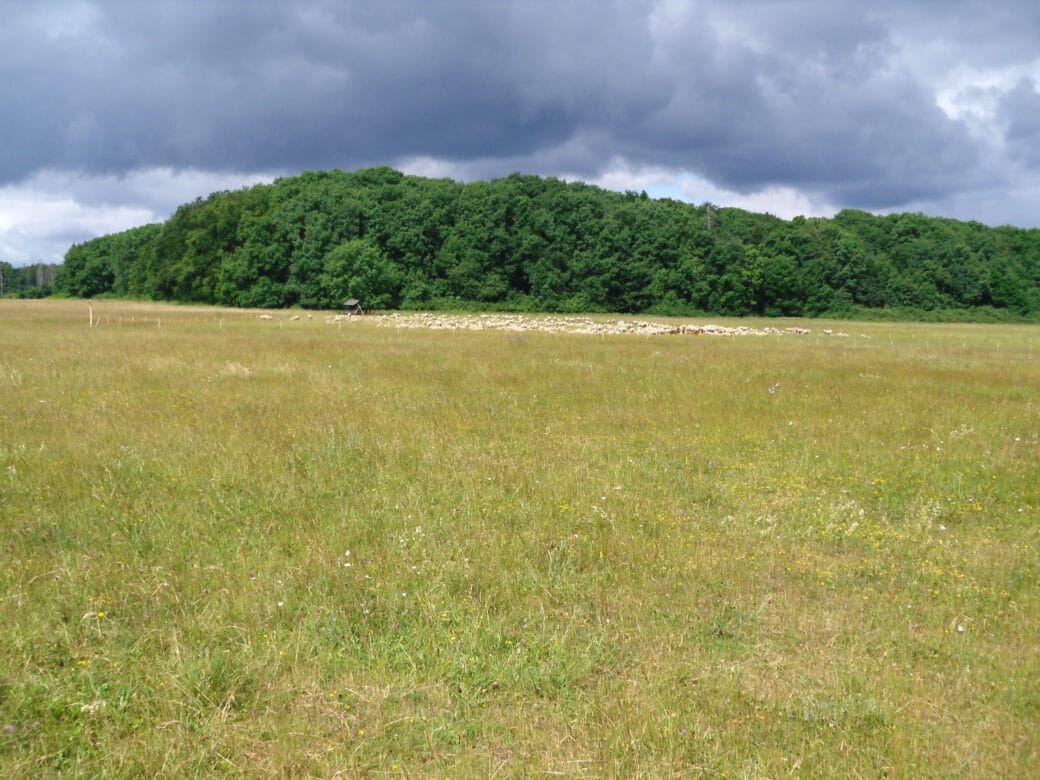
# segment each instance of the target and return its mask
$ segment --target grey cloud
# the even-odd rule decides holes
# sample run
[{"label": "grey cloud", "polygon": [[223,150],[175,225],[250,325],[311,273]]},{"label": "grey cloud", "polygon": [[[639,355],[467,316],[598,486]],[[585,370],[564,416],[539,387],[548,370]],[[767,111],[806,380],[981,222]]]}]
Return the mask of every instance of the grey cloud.
[{"label": "grey cloud", "polygon": [[36,72],[29,91],[38,97],[48,83],[54,104],[42,113],[51,133],[43,137],[24,126],[6,130],[13,154],[2,162],[0,174],[9,180],[24,176],[45,159],[104,173],[145,165],[199,166],[238,170],[279,167],[357,165],[415,153],[457,158],[524,153],[565,141],[582,123],[622,121],[662,98],[650,58],[652,46],[643,19],[622,6],[604,10],[593,4],[528,5],[454,4],[215,4],[107,4],[98,5],[113,43],[88,51],[73,45],[82,61],[57,46],[41,54],[53,62],[67,61],[66,73]]},{"label": "grey cloud", "polygon": [[884,22],[903,41],[910,41],[917,45],[937,42],[946,55],[936,64],[940,67],[954,68],[958,65],[1001,67],[1036,60],[1040,35],[1040,6],[1033,0],[945,0],[941,2],[886,0],[875,5],[871,13]]},{"label": "grey cloud", "polygon": [[1024,78],[1009,92],[1003,98],[1000,105],[1000,111],[1006,124],[1005,137],[1013,159],[1028,166],[1034,170],[1040,168],[1040,91],[1036,82]]},{"label": "grey cloud", "polygon": [[[751,192],[773,185],[793,186],[835,201],[875,208],[940,195],[971,178],[978,156],[966,127],[950,119],[936,106],[934,94],[906,74],[888,72],[883,55],[891,45],[876,23],[859,28],[846,8],[829,16],[817,6],[813,23],[799,27],[807,3],[782,3],[754,8],[746,2],[741,9],[758,15],[747,46],[731,40],[726,48],[703,31],[700,19],[690,19],[690,30],[672,35],[699,40],[702,48],[684,60],[675,48],[668,54],[689,71],[668,107],[632,130],[628,153],[649,163],[664,156],[670,163],[703,173],[716,183],[738,192]],[[751,23],[728,9],[719,29]],[[845,47],[851,54],[843,61],[837,53]],[[824,31],[837,30],[825,46]]]},{"label": "grey cloud", "polygon": [[[46,0],[7,7],[0,28],[0,102],[6,109],[0,132],[0,184],[27,180],[44,169],[69,170],[111,179],[147,169],[290,173],[306,168],[353,167],[420,158],[444,161],[466,176],[500,175],[515,170],[597,177],[612,161],[692,172],[729,191],[749,193],[773,186],[788,187],[840,206],[886,209],[910,203],[949,202],[965,189],[998,187],[1013,167],[961,122],[942,113],[928,79],[960,65],[1005,67],[1034,61],[1040,38],[1040,11],[1033,0],[863,3],[810,0],[647,0],[628,2],[513,0],[431,0],[258,2],[106,1]],[[1030,82],[996,100],[1006,125],[1004,140],[1014,161],[1037,164],[1036,91]]]}]

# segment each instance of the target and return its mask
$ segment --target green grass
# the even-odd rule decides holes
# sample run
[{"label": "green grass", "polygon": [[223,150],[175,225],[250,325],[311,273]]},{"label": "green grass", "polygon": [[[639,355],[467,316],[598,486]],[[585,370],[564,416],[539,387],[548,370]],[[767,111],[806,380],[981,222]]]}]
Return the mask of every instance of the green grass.
[{"label": "green grass", "polygon": [[[0,776],[388,776],[774,776],[1028,777],[1040,769],[1040,330],[1036,326],[804,323],[815,335],[799,337],[620,336],[396,330],[370,322],[260,321],[249,313],[105,301],[94,305],[103,323],[91,330],[83,303],[2,301],[0,316]],[[851,333],[849,339],[821,335],[825,326]]]}]

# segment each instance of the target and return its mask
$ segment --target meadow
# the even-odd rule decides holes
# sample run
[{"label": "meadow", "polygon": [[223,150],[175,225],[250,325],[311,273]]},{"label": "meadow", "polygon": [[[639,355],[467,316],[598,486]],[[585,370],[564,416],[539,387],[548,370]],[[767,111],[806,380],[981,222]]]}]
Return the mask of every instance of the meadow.
[{"label": "meadow", "polygon": [[[1040,774],[1040,332],[1037,326],[739,321],[808,327],[806,336],[721,337],[396,330],[359,318],[341,324],[228,310],[101,301],[91,328],[83,301],[4,301],[0,305],[0,771],[4,777],[692,777],[1028,777]],[[822,336],[823,328],[846,330],[848,339]]]}]

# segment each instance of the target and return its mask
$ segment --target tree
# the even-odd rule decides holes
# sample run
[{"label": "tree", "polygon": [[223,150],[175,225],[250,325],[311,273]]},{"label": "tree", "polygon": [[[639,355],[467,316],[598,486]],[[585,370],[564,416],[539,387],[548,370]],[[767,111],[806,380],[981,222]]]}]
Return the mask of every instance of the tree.
[{"label": "tree", "polygon": [[353,239],[337,246],[326,255],[321,279],[325,306],[338,307],[347,299],[355,298],[361,300],[367,308],[377,309],[398,307],[401,300],[401,291],[404,275],[374,243],[366,239]]}]

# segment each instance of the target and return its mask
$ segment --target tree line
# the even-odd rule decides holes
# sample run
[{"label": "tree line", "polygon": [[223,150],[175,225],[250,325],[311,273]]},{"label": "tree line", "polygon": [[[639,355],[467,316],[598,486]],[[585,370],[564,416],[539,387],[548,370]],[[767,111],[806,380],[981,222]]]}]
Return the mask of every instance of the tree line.
[{"label": "tree line", "polygon": [[24,266],[15,266],[5,261],[0,261],[0,297],[25,298],[41,298],[49,296],[55,292],[53,282],[61,265],[57,264],[40,262]]},{"label": "tree line", "polygon": [[799,316],[851,316],[895,312],[915,317],[1040,319],[1040,230],[989,226],[910,213],[881,216],[847,209],[830,218],[782,219],[737,209],[650,198],[644,193],[616,193],[582,183],[518,174],[490,181],[468,183],[408,176],[386,166],[355,171],[311,172],[236,191],[216,193],[180,207],[168,220],[71,246],[53,284],[58,293],[86,297],[102,295],[267,308],[336,308],[347,298],[359,298],[368,308],[445,309],[476,308],[522,311]]}]

